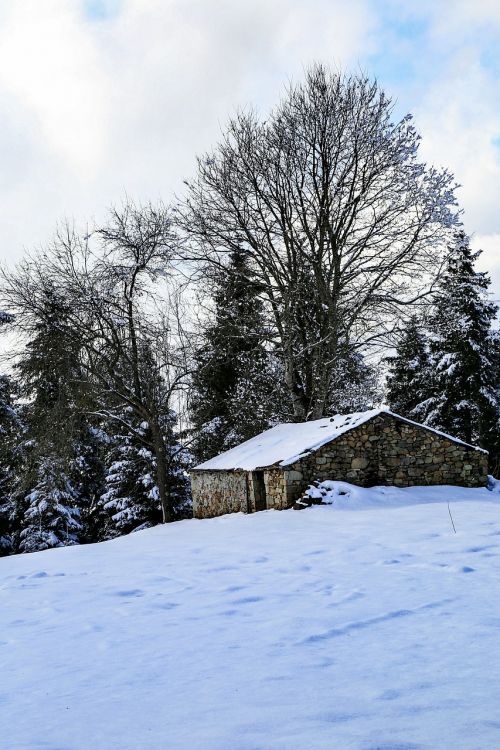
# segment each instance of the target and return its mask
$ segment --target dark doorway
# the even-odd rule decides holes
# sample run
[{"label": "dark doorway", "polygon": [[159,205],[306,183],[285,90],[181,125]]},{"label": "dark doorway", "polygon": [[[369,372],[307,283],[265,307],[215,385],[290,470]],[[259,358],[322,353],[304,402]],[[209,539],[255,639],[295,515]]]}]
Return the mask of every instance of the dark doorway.
[{"label": "dark doorway", "polygon": [[264,479],[264,471],[258,471],[253,473],[253,483],[254,489],[255,507],[255,511],[267,510],[266,491]]}]

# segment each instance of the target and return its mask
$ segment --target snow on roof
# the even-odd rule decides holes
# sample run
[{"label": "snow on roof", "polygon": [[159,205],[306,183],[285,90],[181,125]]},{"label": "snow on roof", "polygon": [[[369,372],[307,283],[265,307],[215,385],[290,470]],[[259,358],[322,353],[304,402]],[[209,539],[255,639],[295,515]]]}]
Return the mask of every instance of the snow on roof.
[{"label": "snow on roof", "polygon": [[278,425],[207,461],[196,466],[193,470],[253,470],[274,465],[284,466],[292,464],[307,454],[316,450],[352,429],[368,421],[379,414],[387,414],[409,423],[476,450],[483,450],[469,445],[458,439],[393,413],[386,409],[382,408],[345,415],[339,415],[303,423],[285,423]]}]

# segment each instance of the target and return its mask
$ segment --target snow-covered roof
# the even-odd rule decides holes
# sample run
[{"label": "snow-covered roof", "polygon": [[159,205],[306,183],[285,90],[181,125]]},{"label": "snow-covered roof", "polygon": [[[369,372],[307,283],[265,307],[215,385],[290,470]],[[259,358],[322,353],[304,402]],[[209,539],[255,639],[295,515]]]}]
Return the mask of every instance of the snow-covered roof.
[{"label": "snow-covered roof", "polygon": [[408,423],[433,432],[454,442],[478,450],[483,450],[467,444],[456,438],[395,414],[386,409],[381,408],[347,415],[339,415],[303,423],[284,423],[276,426],[207,461],[196,466],[193,470],[253,470],[274,465],[285,466],[292,464],[307,454],[313,452],[343,434],[380,414],[387,414]]}]

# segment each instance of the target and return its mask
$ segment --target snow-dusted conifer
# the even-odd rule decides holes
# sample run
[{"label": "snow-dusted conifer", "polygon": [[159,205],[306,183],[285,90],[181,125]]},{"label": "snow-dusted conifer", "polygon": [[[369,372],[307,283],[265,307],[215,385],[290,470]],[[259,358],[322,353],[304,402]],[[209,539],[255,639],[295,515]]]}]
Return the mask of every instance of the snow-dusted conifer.
[{"label": "snow-dusted conifer", "polygon": [[344,414],[363,411],[374,408],[381,399],[381,392],[380,385],[376,370],[372,365],[368,364],[360,352],[346,348],[343,356],[339,357],[333,370],[328,397],[327,414]]},{"label": "snow-dusted conifer", "polygon": [[[108,422],[108,445],[105,457],[105,467],[104,490],[99,500],[97,510],[100,539],[108,539],[162,523],[162,515],[159,491],[156,482],[156,461],[152,447],[151,430],[146,422],[135,424],[132,412],[123,410],[120,420]],[[173,433],[175,417],[171,411],[162,420],[162,429],[166,437],[167,453],[167,487],[175,517],[180,518],[189,514],[189,480],[183,465],[185,461],[184,452],[175,440]]]},{"label": "snow-dusted conifer", "polygon": [[79,403],[84,381],[78,362],[79,344],[68,323],[67,303],[48,282],[43,291],[42,303],[31,331],[31,337],[22,356],[16,365],[22,395],[26,402],[22,409],[26,430],[20,450],[24,458],[24,464],[16,491],[17,512],[21,524],[20,551],[32,551],[62,544],[75,544],[83,534],[80,510],[89,500],[79,494],[83,487],[79,452],[88,428],[82,416]]},{"label": "snow-dusted conifer", "polygon": [[107,445],[107,437],[101,428],[91,425],[82,414],[75,416],[76,426],[71,458],[69,464],[69,475],[76,493],[78,506],[81,512],[80,518],[82,526],[80,537],[82,542],[96,542],[99,538],[99,528],[98,507],[104,484],[104,455]]},{"label": "snow-dusted conifer", "polygon": [[495,373],[491,325],[497,311],[496,306],[486,298],[490,282],[486,273],[476,271],[474,265],[481,252],[471,251],[468,237],[463,231],[455,235],[446,268],[436,292],[433,312],[429,320],[431,366],[435,373],[431,396],[424,405],[426,409],[426,423],[471,443],[478,443],[489,449],[495,440],[494,436],[498,431],[498,404],[495,383]]},{"label": "snow-dusted conifer", "polygon": [[394,355],[387,358],[389,369],[387,380],[387,401],[392,411],[406,417],[418,420],[422,418],[425,404],[432,391],[432,370],[430,366],[427,337],[422,323],[418,316],[412,315],[405,324]]},{"label": "snow-dusted conifer", "polygon": [[204,333],[204,340],[196,355],[197,368],[193,380],[191,400],[191,415],[194,439],[192,451],[198,461],[207,459],[257,434],[270,426],[283,401],[282,376],[276,358],[265,348],[266,322],[257,284],[253,278],[244,253],[236,250],[231,255],[227,270],[218,272],[214,281],[215,315]]},{"label": "snow-dusted conifer", "polygon": [[14,506],[13,495],[16,479],[16,445],[20,438],[22,427],[20,419],[14,404],[12,395],[13,387],[12,379],[6,375],[0,375],[0,556],[8,554],[13,551],[13,536],[15,531],[14,520]]},{"label": "snow-dusted conifer", "polygon": [[104,490],[99,501],[99,515],[101,520],[99,534],[99,538],[108,539],[160,523],[162,517],[158,489],[155,482],[155,463],[154,456],[149,446],[150,440],[148,425],[144,423],[138,425],[134,424],[132,415],[124,410],[119,422],[108,424],[108,449],[105,456],[105,469]]},{"label": "snow-dusted conifer", "polygon": [[81,529],[80,516],[80,511],[77,505],[77,494],[65,472],[64,462],[55,455],[47,455],[42,458],[37,467],[38,480],[25,499],[26,503],[20,540],[19,548],[21,552],[31,552],[56,547],[78,544]]},{"label": "snow-dusted conifer", "polygon": [[[14,490],[16,484],[17,456],[16,446],[20,441],[23,428],[15,402],[16,385],[12,377],[5,374],[0,374],[0,556],[10,554],[15,548],[16,522]],[[0,328],[13,322],[13,316],[6,312],[0,310]]]}]

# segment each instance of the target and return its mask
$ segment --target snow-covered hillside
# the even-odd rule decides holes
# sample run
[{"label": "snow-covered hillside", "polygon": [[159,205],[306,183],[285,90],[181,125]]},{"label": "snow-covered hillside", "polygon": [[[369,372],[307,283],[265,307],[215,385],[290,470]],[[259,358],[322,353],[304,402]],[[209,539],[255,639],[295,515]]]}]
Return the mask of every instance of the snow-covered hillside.
[{"label": "snow-covered hillside", "polygon": [[[7,750],[376,750],[488,750],[500,747],[500,497],[483,490],[422,488],[354,493],[352,505],[340,497],[343,507],[316,507],[303,511],[267,512],[177,523],[98,545],[67,548],[0,560],[0,748]],[[457,534],[453,532],[446,501],[449,497]]]}]

